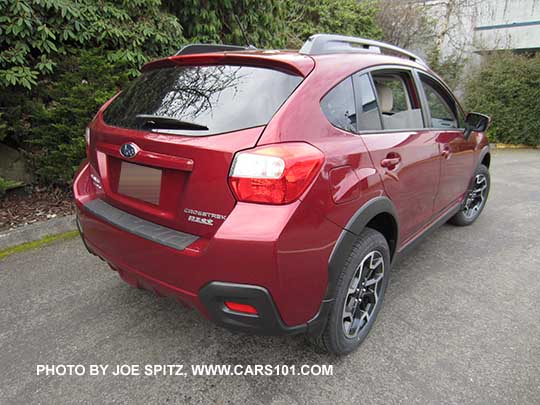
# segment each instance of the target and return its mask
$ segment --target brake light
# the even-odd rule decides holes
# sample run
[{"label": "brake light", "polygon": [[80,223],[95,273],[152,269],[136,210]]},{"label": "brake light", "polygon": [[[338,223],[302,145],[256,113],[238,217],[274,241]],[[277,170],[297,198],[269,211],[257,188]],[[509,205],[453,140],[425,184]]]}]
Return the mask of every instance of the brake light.
[{"label": "brake light", "polygon": [[225,301],[224,303],[227,308],[233,311],[238,312],[250,314],[254,315],[258,315],[258,311],[252,305],[239,303],[230,301]]},{"label": "brake light", "polygon": [[235,157],[232,165],[229,180],[232,189],[238,201],[273,204],[287,204],[297,199],[306,189],[317,174],[324,160],[324,156],[320,150],[306,143],[282,143],[269,145],[238,153]]}]

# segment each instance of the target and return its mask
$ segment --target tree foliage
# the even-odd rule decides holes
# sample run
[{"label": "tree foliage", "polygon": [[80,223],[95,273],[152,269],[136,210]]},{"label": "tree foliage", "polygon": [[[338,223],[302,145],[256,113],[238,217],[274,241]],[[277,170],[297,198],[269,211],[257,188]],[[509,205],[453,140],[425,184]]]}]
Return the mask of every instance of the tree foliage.
[{"label": "tree foliage", "polygon": [[487,57],[482,65],[471,77],[466,86],[466,105],[469,110],[481,112],[490,115],[493,119],[493,123],[489,133],[490,141],[514,144],[523,144],[535,146],[540,146],[540,103],[540,56],[517,55],[509,52],[502,54],[498,53]]},{"label": "tree foliage", "polygon": [[462,79],[465,66],[468,60],[464,55],[455,53],[450,54],[443,57],[439,48],[435,46],[427,50],[427,56],[426,61],[430,68],[441,76],[449,87],[455,91],[457,89],[462,90]]},{"label": "tree foliage", "polygon": [[38,78],[53,72],[58,63],[58,58],[67,53],[70,48],[100,48],[111,62],[128,63],[131,69],[130,73],[136,76],[137,68],[150,57],[170,53],[183,41],[182,28],[175,17],[161,11],[160,0],[125,0],[121,1],[101,0],[0,0],[0,86],[6,87],[19,85],[28,89],[37,84]]},{"label": "tree foliage", "polygon": [[189,42],[214,43],[220,43],[242,45],[247,45],[242,30],[243,28],[251,45],[262,48],[282,48],[285,44],[283,33],[285,26],[283,1],[267,0],[206,0],[202,2],[198,0],[165,0],[165,7],[178,18],[184,30],[184,34]]},{"label": "tree foliage", "polygon": [[0,104],[10,103],[5,119],[12,133],[12,140],[25,147],[26,153],[33,172],[44,184],[66,184],[70,182],[74,172],[85,155],[84,128],[102,104],[115,94],[128,81],[129,63],[110,62],[100,49],[79,51],[59,58],[57,68],[47,81],[41,81],[29,98],[25,92],[19,92],[14,89],[9,90],[0,95]]},{"label": "tree foliage", "polygon": [[352,0],[307,0],[299,3],[293,0],[20,0],[0,0],[0,140],[24,151],[39,182],[47,184],[68,184],[85,152],[83,130],[101,104],[118,91],[129,78],[138,75],[138,69],[147,60],[172,54],[185,43],[217,43],[246,44],[241,26],[251,43],[261,48],[299,47],[310,34],[322,32],[378,37],[380,33],[374,22],[374,7]]},{"label": "tree foliage", "polygon": [[381,31],[375,21],[376,7],[370,2],[360,2],[356,0],[306,0],[302,1],[292,0],[286,0],[288,46],[295,48],[301,46],[309,36],[318,33],[329,33],[364,37],[374,39],[380,38]]},{"label": "tree foliage", "polygon": [[384,41],[415,52],[424,57],[429,66],[443,77],[448,85],[453,89],[457,88],[467,60],[461,48],[452,42],[451,46],[447,46],[447,52],[443,54],[441,47],[443,43],[449,42],[462,19],[460,11],[464,1],[475,2],[477,0],[447,0],[429,5],[426,1],[405,0],[398,2],[391,0],[368,0],[376,9],[376,21],[382,32],[382,36]]},{"label": "tree foliage", "polygon": [[376,9],[375,19],[382,31],[382,37],[384,41],[403,48],[424,50],[427,48],[432,49],[436,35],[436,21],[428,12],[424,3],[417,1],[405,0],[397,2],[394,0],[369,0]]}]

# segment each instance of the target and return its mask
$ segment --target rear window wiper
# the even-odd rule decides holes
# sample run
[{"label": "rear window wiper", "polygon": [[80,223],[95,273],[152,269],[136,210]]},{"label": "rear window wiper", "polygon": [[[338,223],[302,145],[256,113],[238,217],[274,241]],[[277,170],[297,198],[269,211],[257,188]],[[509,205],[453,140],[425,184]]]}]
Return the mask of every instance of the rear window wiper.
[{"label": "rear window wiper", "polygon": [[193,130],[208,130],[210,129],[206,126],[191,122],[163,116],[151,115],[144,114],[136,115],[136,121],[142,124],[142,127],[145,128],[178,129]]}]

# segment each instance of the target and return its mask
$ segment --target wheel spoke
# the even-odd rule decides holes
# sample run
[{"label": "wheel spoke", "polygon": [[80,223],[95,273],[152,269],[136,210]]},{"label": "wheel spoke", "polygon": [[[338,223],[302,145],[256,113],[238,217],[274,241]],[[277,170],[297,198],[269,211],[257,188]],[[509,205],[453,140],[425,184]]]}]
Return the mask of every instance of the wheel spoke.
[{"label": "wheel spoke", "polygon": [[383,260],[382,256],[375,257],[375,255],[374,254],[371,258],[370,265],[370,269],[374,270],[375,269],[379,267],[383,262]]},{"label": "wheel spoke", "polygon": [[375,303],[379,302],[378,301],[378,289],[375,287],[373,290],[374,297],[375,299]]},{"label": "wheel spoke", "polygon": [[484,183],[484,185],[480,187],[475,190],[476,193],[479,193],[483,191],[487,188],[487,184]]},{"label": "wheel spoke", "polygon": [[349,286],[348,293],[349,294],[351,294],[355,292],[358,288],[362,275],[362,273],[361,264],[357,269],[355,274]]},{"label": "wheel spoke", "polygon": [[353,325],[352,319],[351,317],[349,321],[344,321],[343,323],[343,327],[346,334],[349,335],[351,331],[352,323]]},{"label": "wheel spoke", "polygon": [[371,314],[367,311],[363,311],[363,312],[360,318],[360,321],[365,320],[365,323],[369,322],[370,318],[371,318]]},{"label": "wheel spoke", "polygon": [[383,277],[383,273],[379,273],[374,276],[376,277],[371,278],[365,282],[365,287],[368,287],[378,283]]}]

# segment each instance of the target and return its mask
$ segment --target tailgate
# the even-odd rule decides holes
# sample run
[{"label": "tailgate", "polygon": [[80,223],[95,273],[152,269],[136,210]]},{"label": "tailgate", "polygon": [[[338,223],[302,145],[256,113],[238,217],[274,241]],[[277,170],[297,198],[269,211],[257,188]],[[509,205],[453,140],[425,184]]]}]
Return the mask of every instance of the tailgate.
[{"label": "tailgate", "polygon": [[149,221],[184,232],[208,238],[214,234],[235,206],[235,199],[229,187],[228,176],[234,155],[237,151],[254,147],[265,126],[304,79],[295,71],[256,66],[232,65],[175,65],[146,71],[132,82],[100,112],[90,126],[89,156],[94,172],[101,177],[102,198],[112,206]]},{"label": "tailgate", "polygon": [[[98,121],[92,126],[92,135],[90,160],[93,168],[100,176],[103,189],[103,200],[122,210],[152,222],[188,233],[208,238],[212,236],[230,213],[236,202],[228,184],[227,177],[232,160],[236,151],[254,146],[264,127],[253,128],[212,137],[184,137],[109,127]],[[120,150],[125,143],[137,148],[137,154],[131,158],[124,157]]]}]

